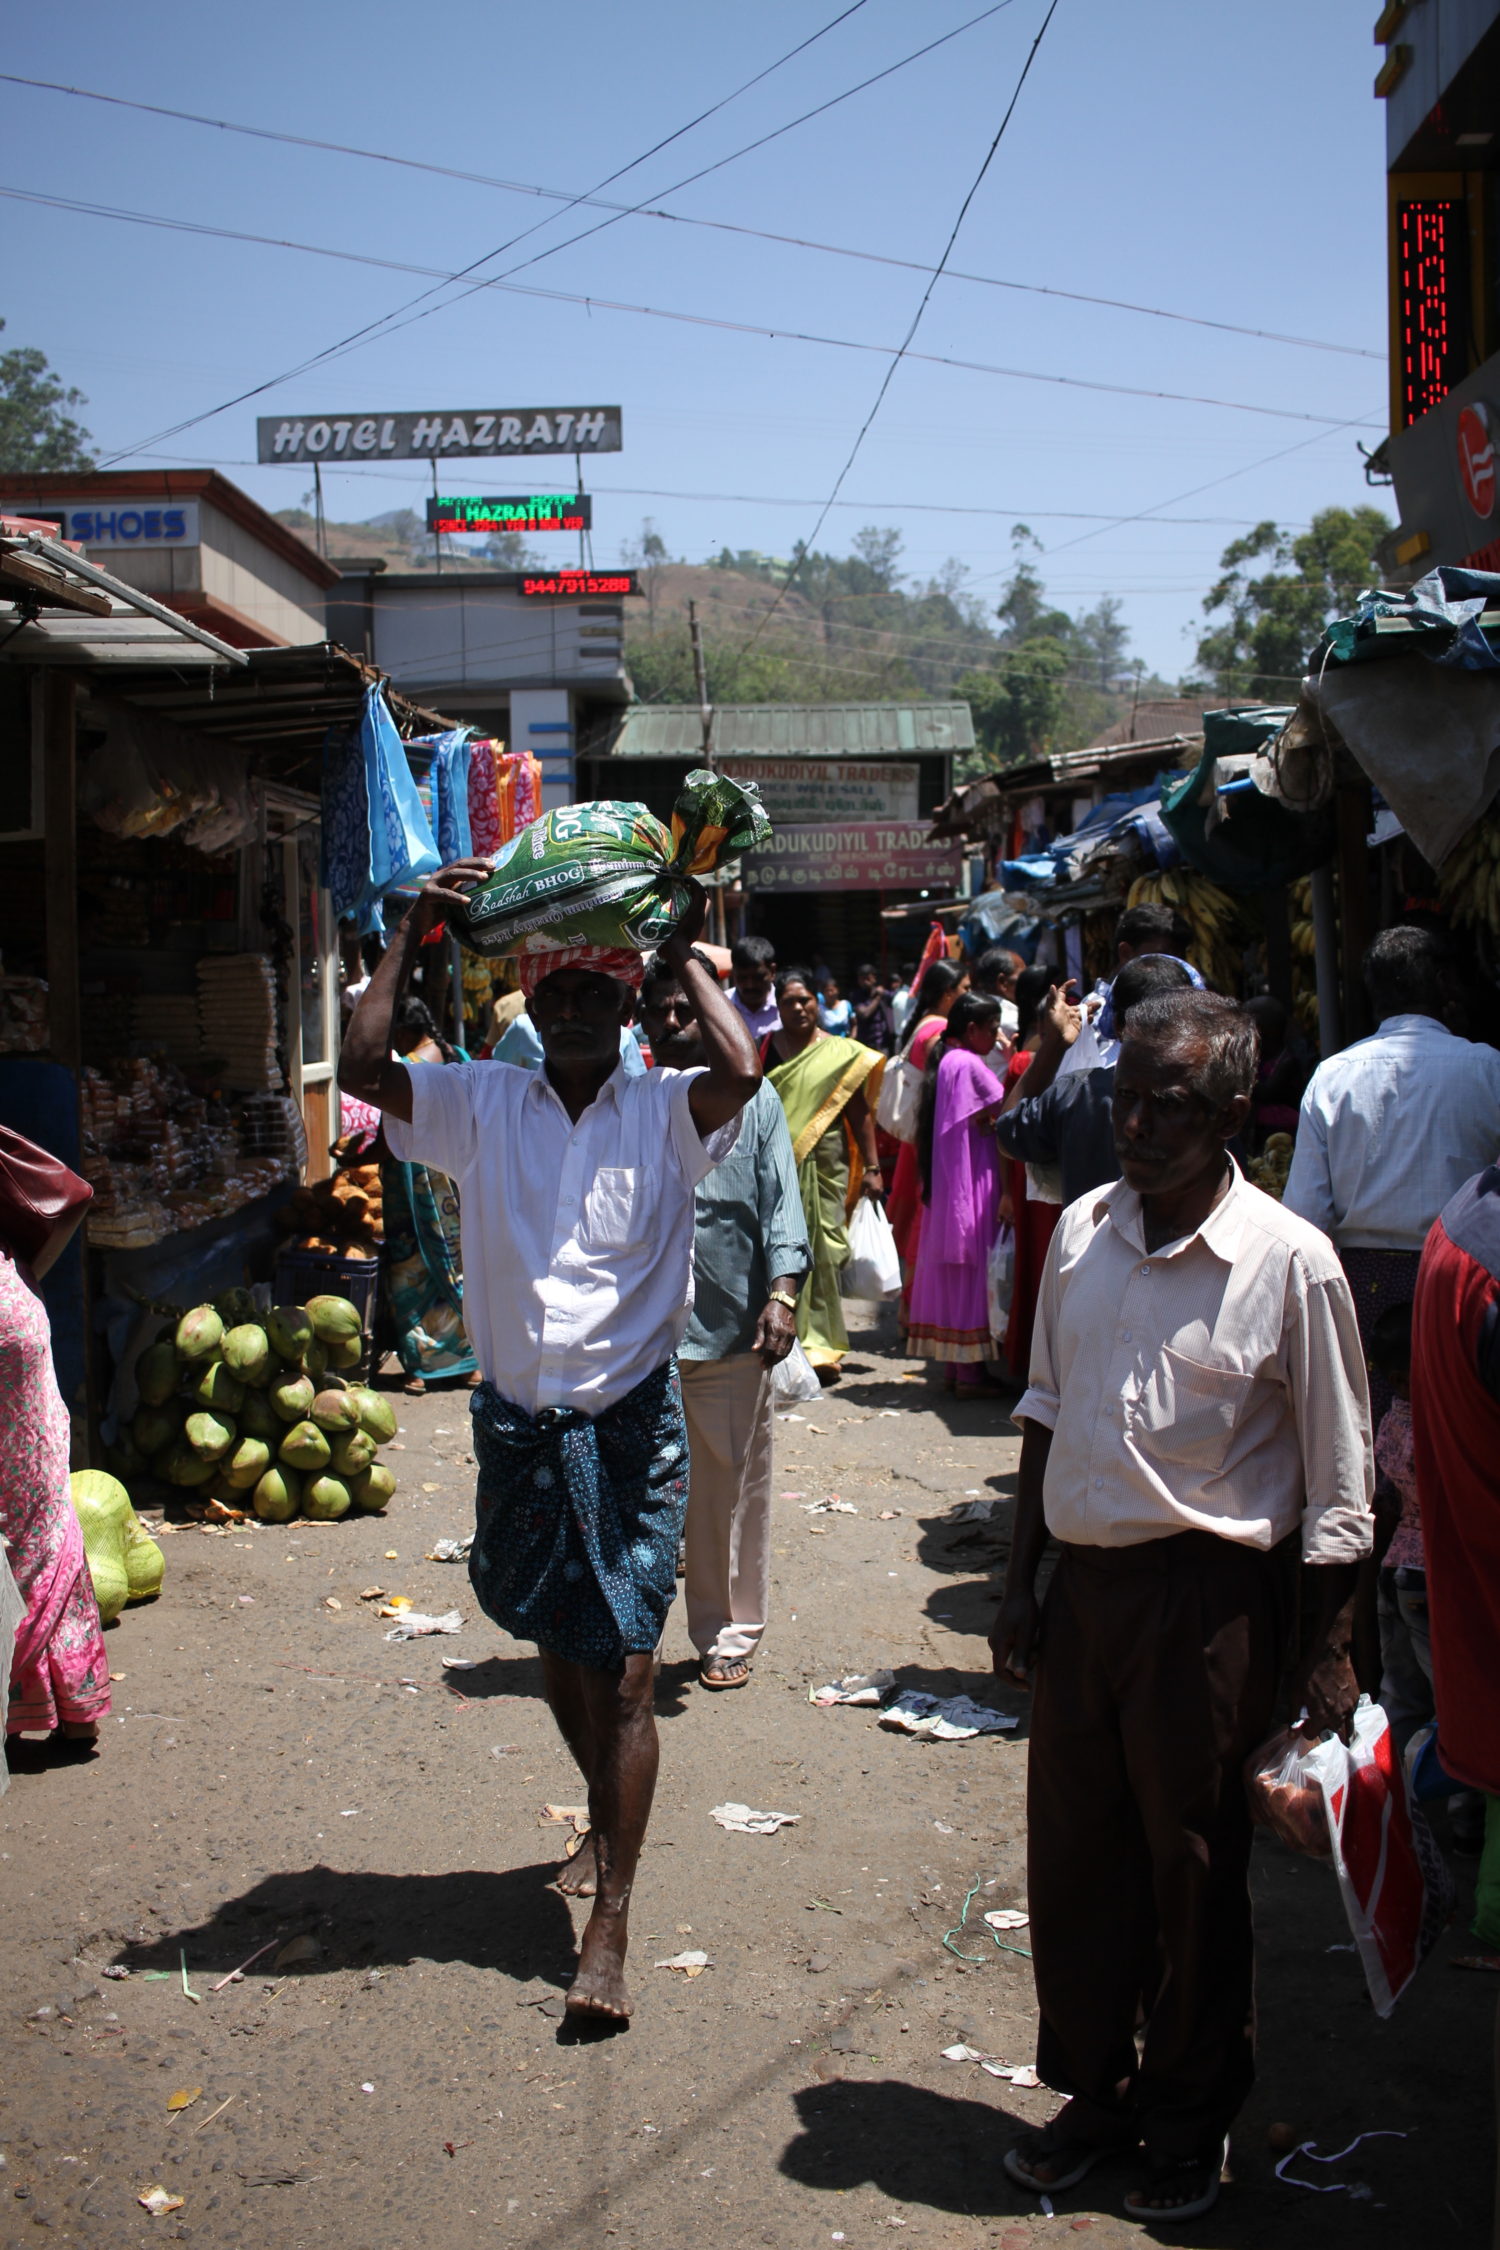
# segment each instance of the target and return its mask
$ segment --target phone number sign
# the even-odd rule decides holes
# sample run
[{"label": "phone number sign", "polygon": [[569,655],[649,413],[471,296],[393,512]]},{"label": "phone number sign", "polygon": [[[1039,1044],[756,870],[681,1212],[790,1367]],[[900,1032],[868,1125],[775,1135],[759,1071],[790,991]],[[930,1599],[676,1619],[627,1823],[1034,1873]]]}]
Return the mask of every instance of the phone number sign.
[{"label": "phone number sign", "polygon": [[743,887],[762,893],[821,891],[957,890],[965,858],[961,844],[933,844],[926,823],[869,823],[778,827],[768,844],[743,858]]}]

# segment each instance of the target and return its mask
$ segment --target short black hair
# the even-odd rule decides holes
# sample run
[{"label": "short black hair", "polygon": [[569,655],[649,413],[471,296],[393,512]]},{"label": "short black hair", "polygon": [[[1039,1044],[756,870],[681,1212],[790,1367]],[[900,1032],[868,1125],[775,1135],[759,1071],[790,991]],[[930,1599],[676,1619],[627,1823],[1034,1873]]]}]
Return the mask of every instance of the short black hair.
[{"label": "short black hair", "polygon": [[658,952],[647,961],[640,990],[641,1003],[648,1002],[657,991],[668,988],[680,988],[682,983],[680,972],[670,964]]},{"label": "short black hair", "polygon": [[774,968],[776,957],[775,945],[767,938],[756,936],[748,936],[736,940],[731,948],[731,964],[735,970],[758,967],[769,969]]},{"label": "short black hair", "polygon": [[1025,965],[1021,957],[1010,948],[997,945],[985,949],[974,962],[971,974],[976,984],[986,988],[1004,979],[1019,975]]},{"label": "short black hair", "polygon": [[1236,1096],[1251,1094],[1259,1058],[1259,1036],[1253,1020],[1237,1002],[1221,995],[1189,988],[1142,999],[1131,1010],[1127,1037],[1175,1049],[1199,1042],[1207,1049],[1205,1060],[1190,1076],[1190,1087],[1210,1108],[1219,1109]]},{"label": "short black hair", "polygon": [[796,983],[801,985],[814,997],[819,989],[810,970],[793,964],[777,974],[774,981],[774,994],[778,1002],[787,988]]},{"label": "short black hair", "polygon": [[1116,944],[1125,943],[1137,951],[1169,952],[1173,950],[1178,919],[1172,908],[1164,903],[1144,902],[1126,909],[1120,916],[1115,927]]},{"label": "short black hair", "polygon": [[1183,964],[1172,956],[1152,953],[1137,956],[1122,966],[1112,984],[1112,1007],[1117,1037],[1122,1035],[1124,1023],[1131,1011],[1149,999],[1192,988],[1192,979]]},{"label": "short black hair", "polygon": [[1441,1019],[1446,996],[1445,981],[1452,973],[1451,955],[1441,938],[1430,932],[1402,924],[1380,933],[1367,948],[1361,968],[1372,1011],[1379,1022],[1397,1014],[1421,1014]]},{"label": "short black hair", "polygon": [[1412,1340],[1412,1303],[1405,1302],[1385,1308],[1377,1317],[1370,1328],[1368,1356],[1377,1371],[1386,1378],[1407,1376],[1410,1367]]}]

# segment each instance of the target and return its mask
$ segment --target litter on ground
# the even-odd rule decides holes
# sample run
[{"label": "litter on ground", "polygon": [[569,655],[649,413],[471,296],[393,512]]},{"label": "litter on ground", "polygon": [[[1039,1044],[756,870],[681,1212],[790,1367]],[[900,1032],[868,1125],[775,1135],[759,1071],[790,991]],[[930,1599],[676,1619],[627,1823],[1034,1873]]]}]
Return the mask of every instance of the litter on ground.
[{"label": "litter on ground", "polygon": [[690,1977],[696,1977],[713,1964],[706,1952],[696,1949],[682,1951],[671,1958],[656,1961],[656,1969],[678,1970]]},{"label": "litter on ground", "polygon": [[426,1560],[445,1563],[459,1563],[468,1559],[473,1542],[473,1534],[460,1538],[441,1538],[435,1544],[434,1549],[428,1552]]},{"label": "litter on ground", "polygon": [[983,1916],[983,1921],[993,1929],[1014,1930],[1029,1926],[1029,1914],[1023,1910],[1008,1908],[988,1911]]},{"label": "litter on ground", "polygon": [[966,1499],[948,1512],[947,1520],[951,1523],[960,1523],[990,1520],[1005,1503],[1004,1497],[981,1498],[974,1497]]},{"label": "litter on ground", "polygon": [[784,1812],[756,1810],[742,1803],[727,1802],[711,1809],[710,1817],[726,1831],[753,1834],[773,1834],[783,1826],[797,1824],[802,1816]]},{"label": "litter on ground", "polygon": [[409,1641],[420,1637],[457,1634],[462,1629],[462,1618],[456,1609],[439,1616],[408,1610],[384,1637],[387,1642]]},{"label": "litter on ground", "polygon": [[851,1673],[809,1690],[809,1701],[818,1707],[843,1704],[872,1706],[880,1704],[895,1687],[894,1673],[887,1669],[878,1669],[867,1674]]},{"label": "litter on ground", "polygon": [[857,1515],[858,1511],[854,1505],[835,1496],[829,1496],[810,1503],[803,1503],[803,1512],[812,1513],[834,1513]]},{"label": "litter on ground", "polygon": [[1019,1723],[1016,1717],[979,1704],[966,1696],[943,1699],[917,1691],[905,1690],[881,1713],[880,1726],[935,1740],[951,1741],[1013,1730]]}]

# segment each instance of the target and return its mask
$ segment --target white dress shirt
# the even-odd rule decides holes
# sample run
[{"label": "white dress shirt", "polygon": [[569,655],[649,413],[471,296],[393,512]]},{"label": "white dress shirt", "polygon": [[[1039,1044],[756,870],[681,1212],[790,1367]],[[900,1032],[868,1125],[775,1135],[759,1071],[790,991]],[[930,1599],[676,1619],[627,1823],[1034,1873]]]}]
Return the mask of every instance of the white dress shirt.
[{"label": "white dress shirt", "polygon": [[1036,1421],[1054,1432],[1044,1483],[1044,1517],[1054,1537],[1073,1544],[1120,1548],[1193,1528],[1266,1551],[1301,1524],[1304,1559],[1315,1563],[1355,1560],[1371,1548],[1373,1474],[1366,1372],[1350,1290],[1328,1241],[1236,1172],[1228,1192],[1194,1234],[1156,1250],[1146,1249],[1140,1198],[1122,1182],[1070,1204],[1055,1229],[1039,1294],[1028,1386],[1014,1419]]},{"label": "white dress shirt", "polygon": [[1330,1236],[1339,1249],[1363,1248],[1420,1251],[1434,1218],[1464,1183],[1500,1157],[1500,1051],[1456,1036],[1430,1016],[1412,1014],[1388,1017],[1376,1033],[1319,1064],[1304,1094],[1283,1205]]},{"label": "white dress shirt", "polygon": [[663,1364],[677,1348],[691,1311],[695,1188],[737,1141],[739,1117],[703,1140],[688,1105],[694,1072],[659,1070],[629,1078],[620,1064],[575,1125],[544,1071],[489,1062],[464,1065],[407,1065],[414,1111],[409,1125],[386,1113],[386,1139],[398,1160],[431,1164],[454,1180],[459,1188],[465,1327],[480,1368],[503,1396],[533,1417],[545,1407],[568,1405],[595,1418]]}]

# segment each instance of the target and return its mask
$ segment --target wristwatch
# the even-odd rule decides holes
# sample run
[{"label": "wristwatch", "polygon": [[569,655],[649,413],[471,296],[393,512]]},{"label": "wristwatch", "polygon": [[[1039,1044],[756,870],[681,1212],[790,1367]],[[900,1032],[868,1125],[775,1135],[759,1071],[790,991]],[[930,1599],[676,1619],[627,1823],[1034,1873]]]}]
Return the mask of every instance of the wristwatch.
[{"label": "wristwatch", "polygon": [[796,1311],[797,1301],[795,1297],[783,1291],[775,1290],[770,1293],[768,1301],[779,1304],[792,1312]]}]

